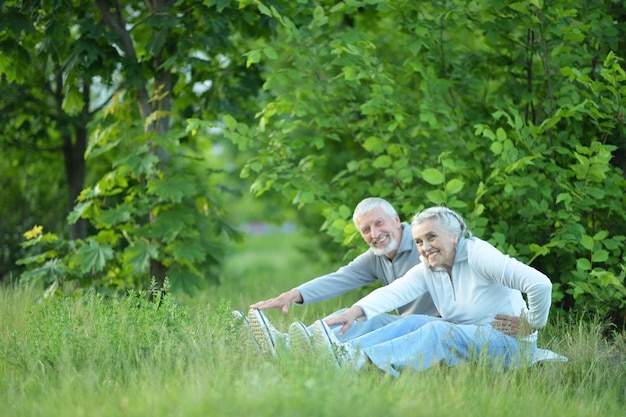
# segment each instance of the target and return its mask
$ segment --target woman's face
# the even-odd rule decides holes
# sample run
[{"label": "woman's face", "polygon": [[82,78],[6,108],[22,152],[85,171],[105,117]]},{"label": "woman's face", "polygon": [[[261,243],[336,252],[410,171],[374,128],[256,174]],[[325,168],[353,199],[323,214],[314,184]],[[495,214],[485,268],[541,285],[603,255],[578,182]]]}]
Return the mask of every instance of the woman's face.
[{"label": "woman's face", "polygon": [[453,264],[456,252],[456,246],[458,242],[458,234],[450,233],[440,227],[437,219],[430,219],[421,224],[412,226],[413,236],[419,252],[426,260],[431,267],[438,267],[445,268],[450,272]]}]

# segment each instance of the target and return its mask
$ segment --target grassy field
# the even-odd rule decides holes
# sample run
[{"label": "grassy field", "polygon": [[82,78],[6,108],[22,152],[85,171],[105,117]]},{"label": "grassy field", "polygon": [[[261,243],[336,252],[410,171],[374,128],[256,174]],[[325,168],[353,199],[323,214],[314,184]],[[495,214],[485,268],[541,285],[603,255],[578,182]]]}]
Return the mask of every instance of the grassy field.
[{"label": "grassy field", "polygon": [[[34,304],[38,294],[28,289],[7,288],[0,290],[0,415],[5,417],[138,416],[315,416],[357,416],[361,417],[404,416],[626,416],[626,336],[616,336],[610,344],[600,336],[605,330],[600,323],[571,317],[552,317],[551,326],[540,334],[540,345],[570,357],[568,364],[551,364],[505,372],[474,365],[454,368],[441,367],[421,373],[406,373],[397,379],[371,368],[358,372],[335,368],[316,357],[304,357],[286,351],[277,359],[261,356],[231,319],[232,308],[246,310],[249,303],[269,297],[317,275],[334,270],[309,239],[296,235],[254,236],[234,252],[225,266],[222,284],[194,297],[166,297],[159,308],[140,294],[113,302],[90,293],[74,299],[57,298]],[[288,315],[272,310],[267,316],[284,331],[292,320],[309,322],[352,302],[359,294],[351,294],[341,299],[292,309]]]}]

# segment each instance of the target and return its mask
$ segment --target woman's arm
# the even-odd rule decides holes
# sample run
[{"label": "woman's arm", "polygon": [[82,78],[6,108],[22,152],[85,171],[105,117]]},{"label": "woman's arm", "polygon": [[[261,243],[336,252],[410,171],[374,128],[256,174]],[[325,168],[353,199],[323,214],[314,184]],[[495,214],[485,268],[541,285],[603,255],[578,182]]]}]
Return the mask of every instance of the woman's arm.
[{"label": "woman's arm", "polygon": [[504,254],[487,242],[483,241],[477,241],[478,247],[472,251],[472,263],[486,276],[510,288],[518,290],[527,295],[529,309],[526,318],[532,329],[540,329],[546,325],[551,304],[552,284],[549,278],[538,270],[523,263],[516,259]]}]

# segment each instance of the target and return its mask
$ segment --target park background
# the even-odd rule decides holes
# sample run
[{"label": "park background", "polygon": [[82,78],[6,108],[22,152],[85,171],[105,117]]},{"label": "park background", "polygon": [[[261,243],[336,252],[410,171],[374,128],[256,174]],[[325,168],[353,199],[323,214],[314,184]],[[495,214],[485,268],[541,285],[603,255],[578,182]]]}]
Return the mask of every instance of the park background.
[{"label": "park background", "polygon": [[[198,395],[208,374],[225,378],[237,363],[243,367],[236,394],[257,390],[263,411],[276,411],[269,399],[283,388],[265,388],[283,377],[295,388],[278,413],[288,414],[312,392],[314,406],[302,414],[333,414],[341,399],[319,381],[327,380],[336,388],[349,383],[382,388],[385,399],[369,413],[392,407],[391,415],[429,401],[391,403],[389,398],[417,398],[408,381],[393,382],[377,374],[361,378],[308,367],[310,379],[291,371],[290,362],[264,362],[244,347],[233,349],[234,359],[218,348],[238,346],[238,339],[218,330],[230,327],[226,311],[269,296],[341,265],[366,248],[351,222],[352,207],[365,196],[383,196],[395,205],[404,221],[426,206],[443,204],[462,213],[473,233],[550,276],[554,284],[551,324],[540,342],[574,359],[567,367],[546,367],[535,382],[533,374],[495,375],[487,371],[429,375],[438,387],[456,379],[483,391],[450,390],[437,402],[438,394],[421,385],[436,414],[466,409],[472,395],[486,408],[490,379],[518,391],[525,404],[540,397],[537,411],[602,415],[624,401],[624,326],[626,321],[624,175],[625,7],[622,1],[359,1],[80,1],[7,1],[0,5],[1,146],[0,263],[3,286],[4,392],[17,415],[34,415],[47,391],[66,402],[77,389],[87,401],[68,412],[78,416],[101,385],[111,387],[111,399],[138,413],[142,406],[120,398],[136,378],[154,378],[170,396],[181,394],[166,379],[185,387],[183,371],[203,357],[191,392]],[[359,293],[273,320],[313,319],[354,299]],[[212,407],[221,395],[239,416],[250,412],[222,390],[198,403],[198,411]],[[521,410],[504,388],[495,395],[494,414]],[[188,336],[181,341],[156,323],[169,313],[181,319],[174,328]],[[125,327],[140,320],[145,338],[138,346],[125,339]],[[181,367],[166,373],[155,355],[160,350]],[[361,405],[368,392],[338,390]],[[149,315],[137,317],[128,300],[136,301]],[[106,341],[94,336],[95,323],[103,323]],[[93,314],[91,325],[75,320],[86,312]],[[273,233],[252,236],[255,225]],[[158,309],[162,293],[174,298]],[[198,354],[200,339],[211,346]],[[457,404],[451,409],[436,409],[437,404]],[[554,391],[552,404],[542,397]],[[123,367],[112,366],[117,354]]]}]

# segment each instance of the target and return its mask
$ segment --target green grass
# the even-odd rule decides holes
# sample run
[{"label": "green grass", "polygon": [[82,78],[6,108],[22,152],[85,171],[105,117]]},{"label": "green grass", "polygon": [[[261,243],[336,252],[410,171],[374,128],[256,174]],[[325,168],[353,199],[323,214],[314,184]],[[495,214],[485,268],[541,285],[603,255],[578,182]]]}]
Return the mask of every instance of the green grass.
[{"label": "green grass", "polygon": [[[55,298],[42,303],[33,303],[39,294],[26,288],[5,288],[0,291],[0,415],[9,417],[102,416],[350,416],[376,417],[383,416],[624,416],[626,407],[626,336],[616,334],[610,343],[602,337],[606,330],[598,321],[567,317],[552,317],[552,325],[541,334],[540,344],[570,357],[570,362],[504,372],[475,365],[452,368],[441,367],[420,373],[407,372],[397,379],[372,368],[357,373],[335,368],[315,357],[302,357],[285,351],[279,359],[264,358],[247,341],[230,315],[233,308],[245,310],[250,303],[267,298],[319,274],[336,269],[337,265],[329,265],[316,247],[303,236],[256,236],[234,252],[225,266],[221,284],[194,298],[166,296],[160,309],[140,295],[113,302],[91,294],[74,299]],[[309,322],[354,301],[358,294],[351,294],[343,298],[305,307],[293,307],[288,316],[274,310],[267,314],[284,331],[293,319]]]}]

